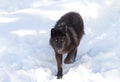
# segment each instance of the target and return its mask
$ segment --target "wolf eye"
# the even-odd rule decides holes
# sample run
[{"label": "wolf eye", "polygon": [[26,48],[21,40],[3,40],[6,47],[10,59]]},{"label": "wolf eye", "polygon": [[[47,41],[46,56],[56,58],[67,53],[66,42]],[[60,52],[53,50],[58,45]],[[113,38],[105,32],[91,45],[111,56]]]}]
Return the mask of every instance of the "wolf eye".
[{"label": "wolf eye", "polygon": [[61,41],[63,42],[65,40],[62,39]]},{"label": "wolf eye", "polygon": [[56,39],[55,41],[57,42],[59,40]]}]

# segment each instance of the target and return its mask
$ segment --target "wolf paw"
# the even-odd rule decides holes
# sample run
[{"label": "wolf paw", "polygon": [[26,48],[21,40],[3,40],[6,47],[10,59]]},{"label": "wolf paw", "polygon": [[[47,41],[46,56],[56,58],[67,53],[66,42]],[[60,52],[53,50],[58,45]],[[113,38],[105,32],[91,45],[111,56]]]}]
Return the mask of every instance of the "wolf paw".
[{"label": "wolf paw", "polygon": [[63,75],[61,72],[58,72],[57,77],[57,79],[61,79]]},{"label": "wolf paw", "polygon": [[65,64],[69,64],[74,63],[75,60],[74,59],[70,59],[66,58],[64,61]]}]

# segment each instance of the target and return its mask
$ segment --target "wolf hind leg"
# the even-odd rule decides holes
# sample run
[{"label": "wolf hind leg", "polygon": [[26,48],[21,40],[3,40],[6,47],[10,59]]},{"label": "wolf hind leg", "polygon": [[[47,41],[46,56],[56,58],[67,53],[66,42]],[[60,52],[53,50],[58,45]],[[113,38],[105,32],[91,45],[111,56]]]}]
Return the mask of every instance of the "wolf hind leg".
[{"label": "wolf hind leg", "polygon": [[68,54],[64,61],[65,65],[66,64],[74,63],[76,58],[77,52],[77,48],[76,48],[72,50],[68,53]]}]

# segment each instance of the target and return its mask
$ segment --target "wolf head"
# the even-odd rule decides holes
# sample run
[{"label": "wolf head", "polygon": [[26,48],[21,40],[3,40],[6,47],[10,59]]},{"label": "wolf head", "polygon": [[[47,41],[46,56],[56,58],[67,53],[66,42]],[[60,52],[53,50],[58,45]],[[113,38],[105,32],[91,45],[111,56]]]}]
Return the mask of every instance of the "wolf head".
[{"label": "wolf head", "polygon": [[51,41],[50,42],[52,46],[55,50],[56,51],[60,54],[64,53],[63,52],[63,48],[64,49],[66,44],[67,44],[66,32],[66,28],[52,28],[51,31]]}]

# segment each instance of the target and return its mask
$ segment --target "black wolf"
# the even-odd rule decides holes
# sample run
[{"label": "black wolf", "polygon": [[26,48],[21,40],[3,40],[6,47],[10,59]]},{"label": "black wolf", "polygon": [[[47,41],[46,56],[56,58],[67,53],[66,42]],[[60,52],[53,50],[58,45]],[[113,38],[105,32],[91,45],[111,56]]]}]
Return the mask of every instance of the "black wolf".
[{"label": "black wolf", "polygon": [[56,24],[54,28],[51,29],[50,45],[51,45],[54,50],[56,58],[58,69],[57,77],[58,79],[62,78],[63,74],[62,73],[62,58],[63,54],[67,53],[68,54],[64,61],[65,64],[69,64],[74,62],[76,57],[77,52],[77,48],[84,33],[84,27],[83,20],[80,15],[81,14],[79,14],[75,12],[70,12],[66,14],[59,19]]}]

